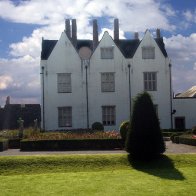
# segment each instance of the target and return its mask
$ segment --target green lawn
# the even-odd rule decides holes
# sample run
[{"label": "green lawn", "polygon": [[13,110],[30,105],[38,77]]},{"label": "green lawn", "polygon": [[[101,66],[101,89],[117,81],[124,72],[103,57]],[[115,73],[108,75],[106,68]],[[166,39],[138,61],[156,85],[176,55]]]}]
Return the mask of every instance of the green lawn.
[{"label": "green lawn", "polygon": [[40,156],[34,156],[0,157],[0,195],[63,195],[68,195],[72,196],[77,195],[81,196],[92,195],[108,196],[109,195],[115,196],[126,195],[124,196],[131,195],[135,196],[140,195],[164,195],[168,196],[172,195],[195,195],[196,191],[196,154],[174,155],[164,156],[159,160],[146,163],[127,161],[127,155],[72,155]]}]

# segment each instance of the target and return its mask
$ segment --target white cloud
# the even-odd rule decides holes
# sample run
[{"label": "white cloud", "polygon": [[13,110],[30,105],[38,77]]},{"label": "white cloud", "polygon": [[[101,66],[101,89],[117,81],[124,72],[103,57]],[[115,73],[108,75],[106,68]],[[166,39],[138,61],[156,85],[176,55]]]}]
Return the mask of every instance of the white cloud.
[{"label": "white cloud", "polygon": [[191,22],[196,23],[196,8],[194,11],[188,10],[186,10],[183,14],[183,15],[187,21]]},{"label": "white cloud", "polygon": [[[129,30],[136,31],[134,30],[142,31],[148,28],[162,28],[168,30],[174,29],[174,25],[171,25],[169,21],[165,15],[171,15],[175,14],[171,7],[165,6],[164,12],[162,9],[163,6],[158,3],[154,0],[145,0],[141,1],[131,0],[115,0],[111,1],[99,0],[78,0],[74,1],[70,0],[65,1],[63,0],[57,0],[55,1],[51,0],[39,1],[41,0],[27,1],[21,1],[18,5],[14,5],[12,1],[2,0],[0,6],[0,17],[7,19],[11,21],[16,22],[31,24],[38,24],[49,25],[58,24],[62,23],[65,17],[74,17],[78,19],[80,23],[86,24],[88,20],[92,17],[118,17],[122,23],[123,29],[125,31]],[[83,28],[87,26],[83,24]]]},{"label": "white cloud", "polygon": [[186,37],[179,34],[175,36],[169,37],[171,38],[165,38],[164,40],[168,54],[169,54],[170,58],[172,58],[172,64],[173,66],[172,71],[173,81],[174,91],[184,91],[191,87],[191,86],[196,85],[196,46],[196,33],[194,33],[189,36]]},{"label": "white cloud", "polygon": [[0,75],[0,90],[3,90],[7,88],[13,81],[13,80],[10,76],[6,75],[2,75],[1,77]]},{"label": "white cloud", "polygon": [[195,61],[193,69],[196,70],[196,63]]}]

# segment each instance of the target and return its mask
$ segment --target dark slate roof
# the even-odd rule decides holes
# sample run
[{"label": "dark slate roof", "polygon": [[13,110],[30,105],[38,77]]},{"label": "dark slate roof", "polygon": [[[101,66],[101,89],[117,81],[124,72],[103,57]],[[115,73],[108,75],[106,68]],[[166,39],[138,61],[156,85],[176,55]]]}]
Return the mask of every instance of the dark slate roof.
[{"label": "dark slate roof", "polygon": [[[121,40],[115,41],[116,44],[126,59],[127,58],[132,58],[134,55],[140,43],[140,40],[138,39],[128,40],[124,39],[126,40]],[[42,49],[41,56],[41,60],[47,60],[51,53],[57,42],[57,40],[43,40],[42,43]],[[90,48],[93,52],[93,41],[91,40],[77,40],[76,48],[77,52],[80,48],[85,46]],[[155,38],[155,40],[160,49],[165,57],[167,57],[168,56],[166,50],[165,51],[165,46],[163,40],[163,38]]]},{"label": "dark slate roof", "polygon": [[134,56],[135,52],[137,49],[140,43],[140,40],[136,39],[132,39],[134,40],[121,40],[115,41],[116,45],[117,45],[124,56],[126,58],[132,58]]},{"label": "dark slate roof", "polygon": [[167,57],[168,56],[166,50],[165,49],[165,45],[163,41],[163,38],[155,38],[155,40],[160,49],[165,57]]},{"label": "dark slate roof", "polygon": [[86,47],[84,46],[91,48],[89,49],[93,50],[93,41],[91,40],[77,40],[76,49],[78,50],[82,47]]},{"label": "dark slate roof", "polygon": [[41,56],[41,60],[47,60],[51,53],[57,42],[57,40],[42,40],[42,47]]}]

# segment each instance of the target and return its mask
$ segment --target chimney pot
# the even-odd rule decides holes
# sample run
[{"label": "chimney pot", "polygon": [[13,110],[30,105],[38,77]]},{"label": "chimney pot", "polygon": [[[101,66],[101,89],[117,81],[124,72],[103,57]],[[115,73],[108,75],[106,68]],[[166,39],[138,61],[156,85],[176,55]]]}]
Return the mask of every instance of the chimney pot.
[{"label": "chimney pot", "polygon": [[114,41],[120,40],[119,39],[119,20],[118,19],[114,19]]},{"label": "chimney pot", "polygon": [[68,19],[66,19],[65,23],[66,27],[65,25],[66,28],[65,31],[69,39],[70,37],[71,39],[71,33],[70,24],[70,20]]},{"label": "chimney pot", "polygon": [[9,105],[10,103],[10,96],[7,96],[6,101],[6,105]]},{"label": "chimney pot", "polygon": [[95,49],[97,47],[98,43],[98,28],[97,21],[95,18],[93,21],[93,49]]},{"label": "chimney pot", "polygon": [[161,36],[160,29],[158,29],[157,28],[156,33],[157,38],[161,38]]},{"label": "chimney pot", "polygon": [[135,32],[134,35],[134,39],[139,39],[139,35],[138,32]]},{"label": "chimney pot", "polygon": [[76,46],[77,40],[77,28],[76,19],[72,19],[72,42],[74,46]]}]

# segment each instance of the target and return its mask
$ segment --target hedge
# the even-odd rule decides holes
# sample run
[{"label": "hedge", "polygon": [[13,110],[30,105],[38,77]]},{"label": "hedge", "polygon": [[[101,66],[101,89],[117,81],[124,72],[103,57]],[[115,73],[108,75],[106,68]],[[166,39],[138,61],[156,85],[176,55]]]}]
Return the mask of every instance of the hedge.
[{"label": "hedge", "polygon": [[8,142],[9,149],[19,149],[20,147],[20,139],[9,139]]},{"label": "hedge", "polygon": [[23,151],[48,151],[65,150],[63,151],[70,150],[108,150],[123,149],[124,147],[123,141],[120,139],[81,139],[83,140],[77,139],[71,139],[69,140],[36,140],[38,141],[22,140],[20,143],[20,150]]},{"label": "hedge", "polygon": [[8,149],[8,140],[6,139],[0,139],[0,151],[3,151]]},{"label": "hedge", "polygon": [[193,135],[183,135],[178,137],[179,141],[179,143],[184,144],[195,146],[196,146],[196,139],[191,136]]}]

